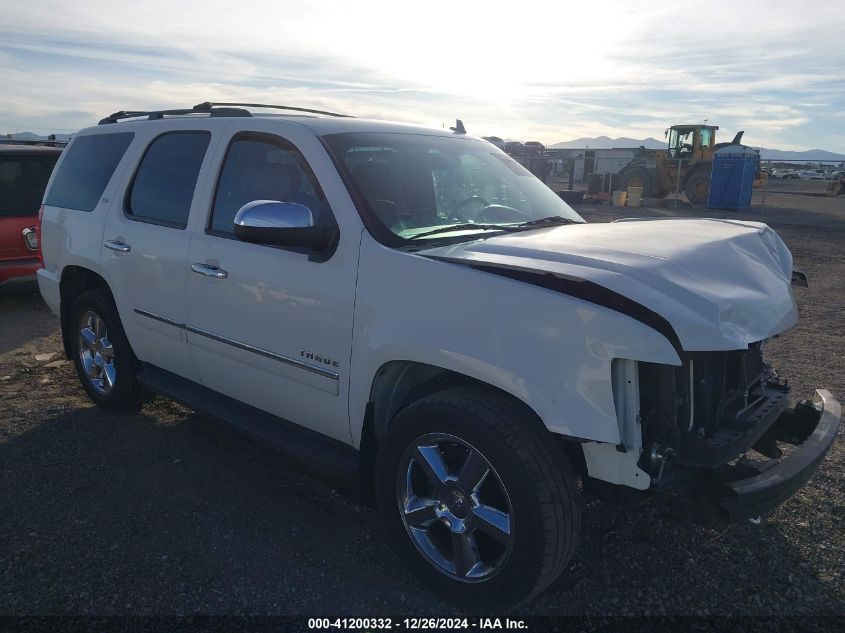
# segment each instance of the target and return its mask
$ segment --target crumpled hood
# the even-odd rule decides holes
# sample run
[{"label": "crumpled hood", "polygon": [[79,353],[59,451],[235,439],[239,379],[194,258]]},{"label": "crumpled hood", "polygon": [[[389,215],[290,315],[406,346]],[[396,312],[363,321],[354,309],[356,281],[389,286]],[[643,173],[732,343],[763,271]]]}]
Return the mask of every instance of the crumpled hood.
[{"label": "crumpled hood", "polygon": [[499,236],[461,244],[422,250],[419,255],[460,263],[498,267],[526,272],[541,272],[593,282],[642,305],[666,319],[674,329],[685,351],[695,351],[740,349],[784,331],[796,323],[797,311],[791,290],[792,256],[778,235],[764,223],[710,219],[678,219],[668,218],[559,226]]}]

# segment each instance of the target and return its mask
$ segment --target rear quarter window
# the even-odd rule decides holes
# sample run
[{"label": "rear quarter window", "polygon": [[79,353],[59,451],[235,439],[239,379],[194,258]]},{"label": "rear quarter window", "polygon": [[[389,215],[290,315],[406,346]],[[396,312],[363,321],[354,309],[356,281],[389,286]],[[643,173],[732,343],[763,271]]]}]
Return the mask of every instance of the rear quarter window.
[{"label": "rear quarter window", "polygon": [[131,132],[76,137],[70,144],[54,178],[45,201],[46,205],[85,211],[91,211],[95,208],[118,164],[125,153],[134,136]]}]

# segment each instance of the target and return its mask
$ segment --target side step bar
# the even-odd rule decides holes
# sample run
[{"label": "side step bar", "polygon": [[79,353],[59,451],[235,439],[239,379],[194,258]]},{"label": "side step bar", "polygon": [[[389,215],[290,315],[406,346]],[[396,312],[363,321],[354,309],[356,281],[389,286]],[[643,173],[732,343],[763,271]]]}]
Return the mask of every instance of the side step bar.
[{"label": "side step bar", "polygon": [[322,473],[342,477],[346,482],[358,480],[360,464],[359,452],[351,446],[245,404],[145,362],[142,370],[138,375],[139,382],[149,390],[181,403],[194,410],[230,424],[245,433],[278,449],[287,456],[307,466],[314,466]]}]

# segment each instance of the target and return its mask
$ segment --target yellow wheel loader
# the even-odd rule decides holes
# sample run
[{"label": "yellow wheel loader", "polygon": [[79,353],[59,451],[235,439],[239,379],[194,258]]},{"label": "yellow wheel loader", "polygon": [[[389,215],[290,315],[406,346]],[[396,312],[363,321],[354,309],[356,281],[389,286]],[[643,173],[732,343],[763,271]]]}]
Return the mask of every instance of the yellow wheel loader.
[{"label": "yellow wheel loader", "polygon": [[[701,125],[675,125],[665,130],[668,141],[668,150],[650,150],[642,148],[614,179],[614,187],[623,190],[629,187],[643,187],[643,197],[664,197],[671,192],[683,192],[692,204],[701,204],[707,202],[714,150],[729,145],[740,144],[743,131],[738,132],[730,143],[716,143],[716,132],[719,126]],[[763,176],[758,170],[757,181]]]}]

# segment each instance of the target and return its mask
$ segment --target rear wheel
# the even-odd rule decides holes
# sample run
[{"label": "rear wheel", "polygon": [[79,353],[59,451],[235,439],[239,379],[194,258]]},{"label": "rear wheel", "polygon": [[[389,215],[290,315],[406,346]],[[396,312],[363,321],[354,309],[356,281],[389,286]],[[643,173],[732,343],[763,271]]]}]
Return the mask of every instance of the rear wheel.
[{"label": "rear wheel", "polygon": [[684,192],[688,200],[693,204],[702,204],[707,202],[709,194],[710,174],[710,169],[698,168],[688,175],[684,187]]},{"label": "rear wheel", "polygon": [[103,290],[93,290],[80,295],[74,305],[71,318],[71,350],[77,373],[84,389],[95,404],[116,410],[136,408],[142,403],[145,393],[136,378],[139,364],[127,340],[111,296]]},{"label": "rear wheel", "polygon": [[460,388],[426,396],[397,414],[379,451],[376,480],[379,509],[390,537],[417,576],[443,599],[472,608],[513,607],[537,595],[559,576],[572,556],[580,530],[580,509],[574,475],[565,457],[548,432],[523,406],[505,396],[473,388]]}]

